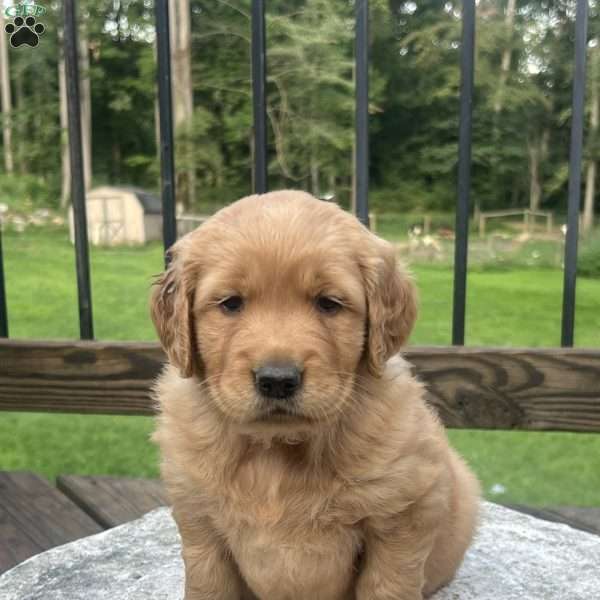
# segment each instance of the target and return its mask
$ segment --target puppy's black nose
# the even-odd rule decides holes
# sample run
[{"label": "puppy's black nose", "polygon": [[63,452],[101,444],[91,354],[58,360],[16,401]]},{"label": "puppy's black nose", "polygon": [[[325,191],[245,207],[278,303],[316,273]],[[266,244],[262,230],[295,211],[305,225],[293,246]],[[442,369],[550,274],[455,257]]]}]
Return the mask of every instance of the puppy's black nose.
[{"label": "puppy's black nose", "polygon": [[255,384],[258,391],[265,397],[277,399],[286,399],[291,397],[301,385],[302,381],[302,375],[298,367],[292,364],[268,364],[254,370],[255,376]]}]

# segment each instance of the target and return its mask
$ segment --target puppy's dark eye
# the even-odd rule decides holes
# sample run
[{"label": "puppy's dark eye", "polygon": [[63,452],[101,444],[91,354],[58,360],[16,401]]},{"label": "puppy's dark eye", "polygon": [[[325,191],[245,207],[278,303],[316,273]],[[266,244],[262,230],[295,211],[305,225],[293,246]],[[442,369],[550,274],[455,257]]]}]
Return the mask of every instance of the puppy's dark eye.
[{"label": "puppy's dark eye", "polygon": [[224,299],[219,304],[223,311],[229,313],[239,312],[243,305],[243,297],[235,295]]},{"label": "puppy's dark eye", "polygon": [[334,314],[342,309],[342,304],[337,300],[333,298],[325,296],[319,296],[316,300],[316,304],[319,311],[326,314]]}]

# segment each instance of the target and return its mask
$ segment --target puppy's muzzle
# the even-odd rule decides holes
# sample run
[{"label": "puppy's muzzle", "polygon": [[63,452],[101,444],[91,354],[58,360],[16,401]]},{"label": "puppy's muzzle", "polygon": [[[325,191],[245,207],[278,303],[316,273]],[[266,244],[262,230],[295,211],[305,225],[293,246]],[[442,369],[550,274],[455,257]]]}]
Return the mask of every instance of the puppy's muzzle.
[{"label": "puppy's muzzle", "polygon": [[262,366],[254,370],[255,380],[255,385],[258,392],[264,397],[272,399],[286,400],[291,398],[294,394],[302,385],[302,372],[296,365],[287,363],[270,363]]}]

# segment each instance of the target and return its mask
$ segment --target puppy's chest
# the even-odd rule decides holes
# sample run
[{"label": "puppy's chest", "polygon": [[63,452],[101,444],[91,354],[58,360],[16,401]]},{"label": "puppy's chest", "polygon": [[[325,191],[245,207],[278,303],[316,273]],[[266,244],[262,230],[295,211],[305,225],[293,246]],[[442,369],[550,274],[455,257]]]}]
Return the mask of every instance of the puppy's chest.
[{"label": "puppy's chest", "polygon": [[309,467],[299,467],[290,463],[279,456],[266,454],[243,462],[231,475],[225,488],[220,490],[219,496],[220,512],[226,529],[242,527],[308,532],[312,530],[319,531],[339,526],[341,522],[340,500],[344,497],[344,485],[332,474],[319,472]]},{"label": "puppy's chest", "polygon": [[302,597],[329,600],[344,598],[352,579],[357,555],[361,546],[361,533],[356,525],[342,517],[337,501],[341,485],[333,479],[314,479],[305,473],[293,472],[284,464],[272,459],[249,461],[238,469],[222,499],[217,524],[228,541],[230,549],[244,577],[259,596],[275,600],[282,594],[281,599]]}]

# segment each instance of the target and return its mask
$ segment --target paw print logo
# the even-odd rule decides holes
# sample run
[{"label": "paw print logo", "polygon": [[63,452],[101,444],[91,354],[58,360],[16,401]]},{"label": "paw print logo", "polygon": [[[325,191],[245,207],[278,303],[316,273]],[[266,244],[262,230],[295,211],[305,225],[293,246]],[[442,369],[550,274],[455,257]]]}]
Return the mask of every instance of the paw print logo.
[{"label": "paw print logo", "polygon": [[45,26],[41,23],[37,23],[33,16],[29,16],[25,18],[18,16],[14,18],[12,23],[6,24],[5,29],[6,33],[10,35],[10,45],[15,48],[25,45],[32,47],[36,47],[39,42],[39,38],[45,31]]}]

